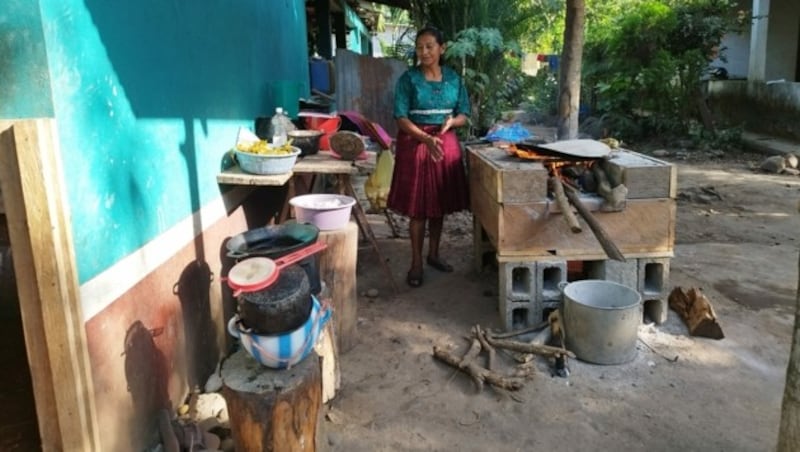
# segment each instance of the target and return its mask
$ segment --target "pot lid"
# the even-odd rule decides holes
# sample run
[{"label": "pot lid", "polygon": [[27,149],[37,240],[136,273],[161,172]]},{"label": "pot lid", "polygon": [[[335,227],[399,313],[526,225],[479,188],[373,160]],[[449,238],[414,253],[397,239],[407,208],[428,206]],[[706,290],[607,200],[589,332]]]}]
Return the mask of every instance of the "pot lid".
[{"label": "pot lid", "polygon": [[266,288],[272,281],[272,277],[276,269],[276,265],[273,260],[265,257],[253,257],[243,260],[232,267],[228,275],[228,284],[231,289],[248,292],[256,291]]}]

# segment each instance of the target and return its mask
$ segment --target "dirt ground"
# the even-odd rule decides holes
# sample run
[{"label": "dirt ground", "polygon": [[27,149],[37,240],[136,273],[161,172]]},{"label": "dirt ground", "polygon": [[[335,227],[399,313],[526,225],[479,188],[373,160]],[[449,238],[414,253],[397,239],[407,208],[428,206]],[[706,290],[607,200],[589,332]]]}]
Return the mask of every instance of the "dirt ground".
[{"label": "dirt ground", "polygon": [[[410,256],[405,223],[400,223],[400,238],[392,238],[382,215],[369,216],[401,291],[394,296],[372,249],[363,242],[358,255],[358,343],[340,358],[342,376],[341,389],[325,409],[326,417],[319,426],[318,451],[606,451],[769,451],[775,448],[792,329],[798,265],[797,234],[797,202],[800,197],[800,177],[768,174],[752,171],[765,156],[741,154],[725,158],[674,154],[663,158],[678,166],[679,193],[675,255],[671,262],[669,287],[701,288],[713,304],[726,337],[720,341],[692,337],[673,310],[664,325],[641,324],[636,359],[624,365],[602,366],[571,360],[569,378],[552,377],[548,361],[536,357],[537,374],[512,396],[486,387],[479,393],[469,378],[433,359],[433,345],[448,347],[460,354],[467,349],[466,337],[473,324],[499,329],[496,269],[477,274],[472,268],[471,218],[468,213],[448,217],[442,254],[457,268],[449,275],[426,268],[424,285],[414,290],[403,284]],[[501,368],[511,372],[515,363],[500,355]],[[365,296],[370,288],[379,291],[375,298]]]}]

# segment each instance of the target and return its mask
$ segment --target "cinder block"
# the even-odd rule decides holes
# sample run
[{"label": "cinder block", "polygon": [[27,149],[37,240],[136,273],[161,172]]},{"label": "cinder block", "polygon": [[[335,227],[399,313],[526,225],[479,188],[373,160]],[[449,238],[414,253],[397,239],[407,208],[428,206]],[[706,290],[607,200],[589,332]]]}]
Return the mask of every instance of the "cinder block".
[{"label": "cinder block", "polygon": [[629,287],[635,290],[639,291],[639,261],[636,259],[628,259],[624,262],[609,259],[603,260],[584,261],[583,265],[585,275],[587,279],[597,279],[615,282]]},{"label": "cinder block", "polygon": [[536,325],[542,321],[543,313],[543,308],[542,304],[534,300],[518,300],[516,301],[500,298],[500,312],[502,327],[507,331],[525,328]]},{"label": "cinder block", "polygon": [[536,262],[500,262],[498,270],[500,298],[515,301],[536,300],[535,295],[537,291],[536,266]]},{"label": "cinder block", "polygon": [[660,258],[638,258],[638,281],[636,287],[644,299],[659,298],[665,297],[667,294],[669,279],[670,257],[664,257]]},{"label": "cinder block", "polygon": [[567,281],[567,261],[536,261],[536,277],[535,298],[541,302],[550,301],[561,301],[561,292],[559,285]]},{"label": "cinder block", "polygon": [[638,258],[639,275],[637,289],[642,297],[645,315],[651,319],[657,324],[662,324],[667,320],[668,308],[668,296],[669,278],[670,258],[666,257],[660,258]]}]

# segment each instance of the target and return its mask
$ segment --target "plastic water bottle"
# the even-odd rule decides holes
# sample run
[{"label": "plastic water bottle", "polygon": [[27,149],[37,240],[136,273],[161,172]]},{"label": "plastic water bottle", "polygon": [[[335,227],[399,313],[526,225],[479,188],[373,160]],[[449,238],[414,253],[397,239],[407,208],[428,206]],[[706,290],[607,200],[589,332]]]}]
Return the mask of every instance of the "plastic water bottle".
[{"label": "plastic water bottle", "polygon": [[271,127],[272,145],[275,147],[283,146],[287,141],[287,129],[286,124],[289,120],[284,113],[282,107],[277,107],[274,115],[271,120]]}]

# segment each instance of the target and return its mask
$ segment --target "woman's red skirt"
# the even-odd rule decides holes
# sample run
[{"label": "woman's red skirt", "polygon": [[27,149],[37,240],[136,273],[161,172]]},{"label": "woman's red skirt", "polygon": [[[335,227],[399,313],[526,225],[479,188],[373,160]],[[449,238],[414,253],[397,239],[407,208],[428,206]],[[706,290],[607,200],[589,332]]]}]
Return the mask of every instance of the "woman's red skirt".
[{"label": "woman's red skirt", "polygon": [[[450,130],[440,137],[443,141],[444,154],[443,159],[437,162],[430,157],[427,145],[419,141],[407,133],[400,131],[396,140],[395,163],[391,186],[387,203],[387,207],[399,213],[412,218],[436,218],[469,208],[469,194],[460,144],[454,131]],[[433,135],[437,134],[440,126],[436,125],[420,126],[427,133]]]}]

